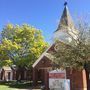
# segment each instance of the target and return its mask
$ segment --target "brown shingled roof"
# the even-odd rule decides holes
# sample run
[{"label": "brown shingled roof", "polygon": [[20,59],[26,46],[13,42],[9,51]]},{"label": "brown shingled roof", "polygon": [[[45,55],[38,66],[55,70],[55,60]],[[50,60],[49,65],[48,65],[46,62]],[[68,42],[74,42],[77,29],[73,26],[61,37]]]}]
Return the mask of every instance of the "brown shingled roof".
[{"label": "brown shingled roof", "polygon": [[58,27],[56,31],[64,29],[69,27],[70,28],[72,29],[75,28],[73,21],[70,14],[67,6],[65,4],[64,10],[59,23]]}]

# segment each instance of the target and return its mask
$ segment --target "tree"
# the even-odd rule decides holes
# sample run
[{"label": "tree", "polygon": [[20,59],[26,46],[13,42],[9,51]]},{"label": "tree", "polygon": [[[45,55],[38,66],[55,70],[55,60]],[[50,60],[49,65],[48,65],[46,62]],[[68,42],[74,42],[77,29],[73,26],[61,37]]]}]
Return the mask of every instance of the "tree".
[{"label": "tree", "polygon": [[1,59],[0,63],[1,62],[4,60],[6,60],[10,62],[10,61],[20,69],[21,67],[25,67],[23,68],[27,67],[28,68],[32,66],[32,65],[35,61],[41,54],[44,51],[48,45],[44,40],[44,39],[42,35],[41,30],[39,30],[26,24],[22,25],[22,26],[10,24],[6,25],[3,29],[1,34],[1,38],[0,51],[6,58],[2,58],[1,56],[2,61]]},{"label": "tree", "polygon": [[13,63],[11,62],[13,62],[9,56],[9,53],[8,52],[14,49],[14,50],[18,48],[16,46],[14,42],[13,44],[10,40],[4,39],[2,43],[0,45],[0,67],[5,66],[12,65]]},{"label": "tree", "polygon": [[76,68],[81,69],[86,68],[86,66],[89,66],[90,68],[90,65],[88,65],[90,62],[90,28],[87,24],[83,23],[85,24],[80,23],[78,28],[79,32],[78,36],[76,40],[72,37],[73,41],[72,45],[71,43],[69,44],[62,42],[61,42],[58,40],[55,44],[55,52],[53,52],[49,53],[48,57],[52,59],[52,60],[56,65],[57,66],[60,68],[65,68],[69,67],[73,69],[78,69]]}]

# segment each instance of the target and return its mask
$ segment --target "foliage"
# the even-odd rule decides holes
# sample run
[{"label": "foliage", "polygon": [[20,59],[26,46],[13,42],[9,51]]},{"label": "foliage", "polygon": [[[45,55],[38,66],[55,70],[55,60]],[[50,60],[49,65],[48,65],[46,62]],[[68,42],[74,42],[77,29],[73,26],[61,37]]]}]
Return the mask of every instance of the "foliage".
[{"label": "foliage", "polygon": [[10,60],[4,60],[0,62],[0,65],[1,67],[6,66],[10,66],[14,63]]},{"label": "foliage", "polygon": [[85,26],[81,24],[79,24],[79,29],[78,27],[79,32],[77,40],[73,39],[73,44],[71,44],[73,45],[62,42],[58,41],[55,43],[55,52],[51,52],[49,56],[50,59],[52,55],[52,59],[54,63],[56,63],[59,68],[62,68],[60,67],[64,68],[68,67],[72,68],[76,68],[81,69],[85,68],[86,66],[90,61],[90,28],[89,26],[85,24]]},{"label": "foliage", "polygon": [[37,29],[26,24],[22,25],[22,26],[10,24],[9,24],[5,26],[2,31],[1,35],[2,37],[0,47],[0,51],[1,55],[0,58],[1,62],[4,60],[11,60],[13,63],[14,64],[18,66],[23,66],[21,67],[25,66],[30,67],[41,54],[46,48],[48,44],[44,41],[44,39],[40,30],[37,30]]}]

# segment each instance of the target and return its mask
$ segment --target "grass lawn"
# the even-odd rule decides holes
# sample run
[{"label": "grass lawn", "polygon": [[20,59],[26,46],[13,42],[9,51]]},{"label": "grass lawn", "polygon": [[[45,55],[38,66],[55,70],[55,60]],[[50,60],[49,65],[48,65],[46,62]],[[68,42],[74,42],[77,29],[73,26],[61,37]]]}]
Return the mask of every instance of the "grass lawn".
[{"label": "grass lawn", "polygon": [[0,85],[0,90],[19,90],[15,88],[11,88],[5,85]]},{"label": "grass lawn", "polygon": [[31,82],[26,82],[18,83],[14,81],[15,82],[0,82],[0,90],[15,90],[26,89],[30,89],[32,87],[30,83]]}]

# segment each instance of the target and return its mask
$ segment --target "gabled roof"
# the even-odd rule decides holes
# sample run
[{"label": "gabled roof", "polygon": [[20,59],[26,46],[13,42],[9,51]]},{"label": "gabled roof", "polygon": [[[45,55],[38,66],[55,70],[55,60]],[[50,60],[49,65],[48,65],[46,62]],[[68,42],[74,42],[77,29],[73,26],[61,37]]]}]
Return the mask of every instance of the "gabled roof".
[{"label": "gabled roof", "polygon": [[62,30],[66,28],[71,28],[71,29],[75,28],[74,25],[73,21],[70,14],[67,6],[67,2],[65,2],[65,4],[63,5],[65,5],[62,16],[61,17],[58,27],[56,31]]},{"label": "gabled roof", "polygon": [[[34,68],[35,68],[37,64],[41,61],[44,56],[48,58],[49,59],[50,59],[49,55],[50,51],[49,53],[50,48],[51,50],[52,51],[54,50],[52,49],[51,48],[53,47],[55,50],[54,46],[56,45],[55,41],[54,43],[50,45],[44,53],[42,53],[42,54],[35,62],[32,66]],[[62,44],[60,45],[64,44],[62,45],[69,45],[64,43],[64,42],[58,41]],[[52,55],[51,59],[53,57]],[[52,54],[50,54],[50,55],[51,55]]]},{"label": "gabled roof", "polygon": [[52,44],[48,47],[50,48],[46,48],[48,49],[43,53],[42,54],[35,62],[32,66],[34,68],[41,60],[45,55],[46,57],[46,55],[49,50],[54,44]]}]

